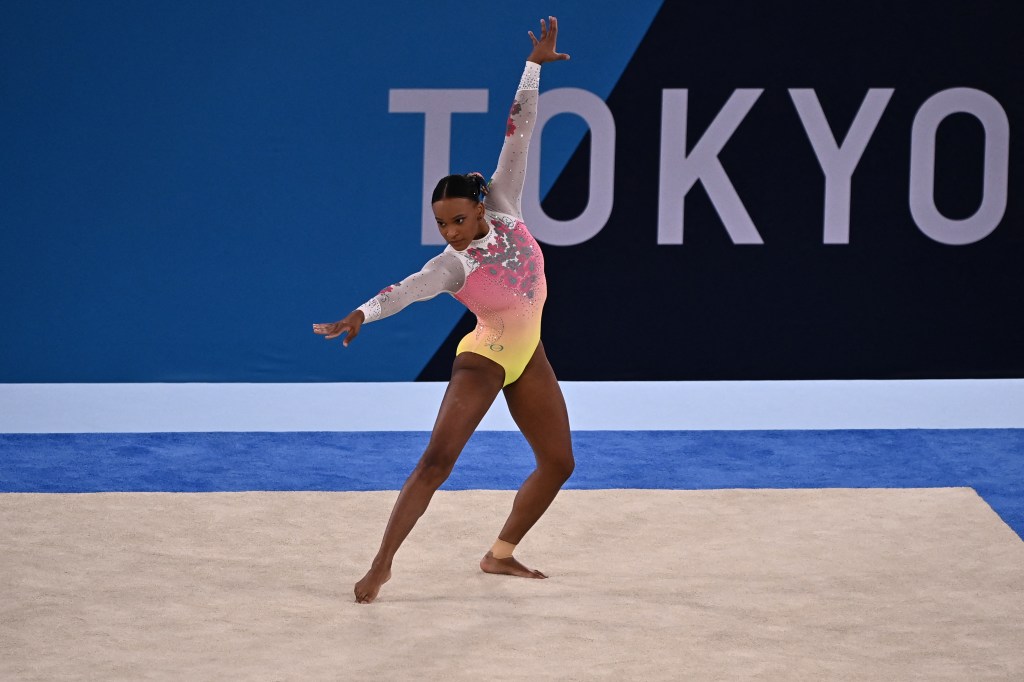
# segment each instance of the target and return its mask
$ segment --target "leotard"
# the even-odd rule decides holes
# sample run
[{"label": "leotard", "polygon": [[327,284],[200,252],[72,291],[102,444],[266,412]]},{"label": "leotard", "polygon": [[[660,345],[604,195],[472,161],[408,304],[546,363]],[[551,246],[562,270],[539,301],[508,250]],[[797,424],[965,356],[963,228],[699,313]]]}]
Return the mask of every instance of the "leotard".
[{"label": "leotard", "polygon": [[457,251],[449,244],[441,254],[428,261],[420,271],[386,288],[358,308],[365,314],[364,324],[395,314],[413,302],[430,299],[441,293],[449,293],[477,316],[476,328],[461,340],[456,353],[472,352],[489,358],[505,369],[505,387],[519,378],[539,344],[542,311],[547,292],[543,254],[522,220],[521,201],[529,145],[537,113],[540,65],[527,61],[508,119],[505,138],[496,170],[490,181],[485,206],[486,235],[471,242],[465,250]]}]

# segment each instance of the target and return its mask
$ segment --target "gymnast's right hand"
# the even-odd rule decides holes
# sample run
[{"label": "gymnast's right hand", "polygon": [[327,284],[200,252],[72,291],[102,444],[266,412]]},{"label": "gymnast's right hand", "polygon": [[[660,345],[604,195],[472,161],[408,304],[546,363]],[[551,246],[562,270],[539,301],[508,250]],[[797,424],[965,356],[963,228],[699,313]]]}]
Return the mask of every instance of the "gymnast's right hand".
[{"label": "gymnast's right hand", "polygon": [[362,311],[356,310],[351,313],[343,319],[339,321],[331,323],[321,323],[312,325],[314,333],[324,336],[325,339],[333,339],[347,333],[347,335],[343,342],[343,346],[347,346],[359,333],[361,325],[365,319]]}]

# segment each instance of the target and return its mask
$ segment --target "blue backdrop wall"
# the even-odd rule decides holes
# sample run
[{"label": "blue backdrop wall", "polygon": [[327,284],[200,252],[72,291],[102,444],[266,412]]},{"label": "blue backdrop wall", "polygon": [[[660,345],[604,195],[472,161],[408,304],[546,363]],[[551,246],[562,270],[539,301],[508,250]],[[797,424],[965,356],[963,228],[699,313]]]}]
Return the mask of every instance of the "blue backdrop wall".
[{"label": "blue backdrop wall", "polygon": [[[380,288],[415,270],[441,247],[421,243],[425,115],[399,112],[391,100],[399,90],[482,91],[487,110],[452,115],[450,169],[491,171],[503,138],[504,119],[539,17],[555,13],[562,24],[560,47],[574,59],[544,68],[541,92],[563,92],[566,112],[545,125],[533,211],[545,249],[551,293],[545,319],[545,345],[563,379],[758,379],[1024,376],[1024,289],[1020,194],[1021,53],[1016,44],[1017,11],[1011,3],[933,2],[926,13],[873,1],[841,9],[804,1],[777,10],[762,3],[696,4],[641,0],[632,3],[522,2],[497,6],[460,3],[184,2],[4,3],[0,8],[0,382],[315,381],[444,379],[456,340],[469,321],[456,301],[439,299],[372,326],[347,350],[312,335],[310,323],[337,320]],[[613,121],[590,132],[580,116],[604,113]]]}]

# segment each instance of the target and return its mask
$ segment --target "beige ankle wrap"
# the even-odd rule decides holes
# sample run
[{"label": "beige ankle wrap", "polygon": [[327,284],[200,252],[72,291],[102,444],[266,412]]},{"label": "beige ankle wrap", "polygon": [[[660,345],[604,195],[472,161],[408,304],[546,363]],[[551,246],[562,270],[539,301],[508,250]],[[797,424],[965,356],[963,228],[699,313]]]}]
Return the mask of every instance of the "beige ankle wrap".
[{"label": "beige ankle wrap", "polygon": [[516,545],[499,539],[497,539],[492,547],[491,552],[493,557],[499,559],[503,559],[511,557],[515,549]]}]

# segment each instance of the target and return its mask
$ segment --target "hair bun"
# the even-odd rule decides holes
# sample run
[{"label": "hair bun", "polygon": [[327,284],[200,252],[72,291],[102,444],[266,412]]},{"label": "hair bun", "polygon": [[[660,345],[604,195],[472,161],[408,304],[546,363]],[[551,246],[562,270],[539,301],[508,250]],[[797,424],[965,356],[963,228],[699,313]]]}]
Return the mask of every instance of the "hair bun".
[{"label": "hair bun", "polygon": [[487,181],[481,172],[472,172],[467,174],[467,177],[475,181],[477,188],[478,201],[482,201],[483,197],[487,195],[489,190],[488,189]]}]

